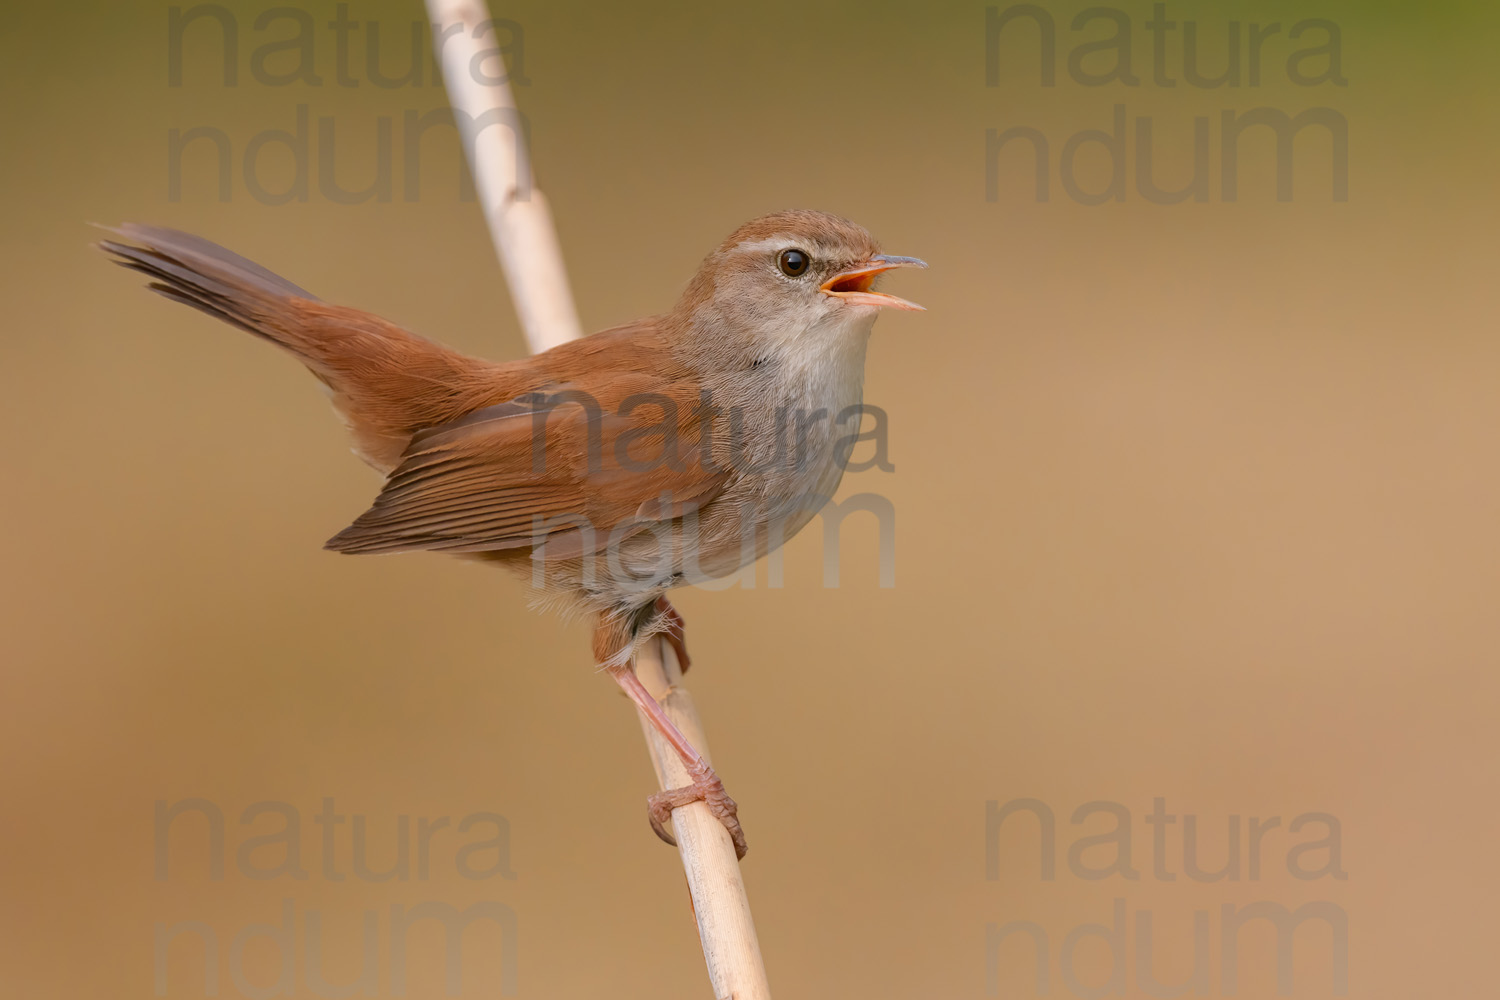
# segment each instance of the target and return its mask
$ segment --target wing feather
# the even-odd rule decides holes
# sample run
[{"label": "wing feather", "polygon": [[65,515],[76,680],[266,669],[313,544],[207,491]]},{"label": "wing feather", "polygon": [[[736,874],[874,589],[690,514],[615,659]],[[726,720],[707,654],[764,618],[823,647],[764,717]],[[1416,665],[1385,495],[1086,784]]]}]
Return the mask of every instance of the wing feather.
[{"label": "wing feather", "polygon": [[419,550],[475,552],[545,546],[546,558],[573,558],[657,522],[680,517],[717,497],[729,479],[727,470],[706,466],[698,454],[703,425],[691,406],[698,399],[695,385],[685,381],[667,387],[672,406],[610,408],[580,405],[576,390],[560,393],[569,401],[543,406],[534,394],[484,408],[444,424],[419,430],[371,508],[326,544],[336,552],[365,553]]}]

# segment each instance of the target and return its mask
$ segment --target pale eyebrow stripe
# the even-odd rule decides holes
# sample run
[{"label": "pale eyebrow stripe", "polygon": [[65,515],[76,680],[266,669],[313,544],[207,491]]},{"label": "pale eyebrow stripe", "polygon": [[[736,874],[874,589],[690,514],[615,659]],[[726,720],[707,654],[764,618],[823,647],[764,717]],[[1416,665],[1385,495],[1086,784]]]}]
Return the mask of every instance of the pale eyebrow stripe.
[{"label": "pale eyebrow stripe", "polygon": [[803,240],[790,233],[780,233],[767,238],[741,242],[734,247],[734,252],[755,252],[768,251],[788,247],[795,247],[804,249],[816,256],[825,257],[829,255],[827,248],[821,244]]}]

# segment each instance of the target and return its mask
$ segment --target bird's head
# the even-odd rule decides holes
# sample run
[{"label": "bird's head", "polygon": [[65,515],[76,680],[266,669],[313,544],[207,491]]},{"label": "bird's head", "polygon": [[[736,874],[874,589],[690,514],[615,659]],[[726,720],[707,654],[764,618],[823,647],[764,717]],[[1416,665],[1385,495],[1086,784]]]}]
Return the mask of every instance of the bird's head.
[{"label": "bird's head", "polygon": [[696,329],[698,337],[724,338],[749,349],[812,349],[853,336],[866,335],[880,309],[922,310],[918,304],[874,289],[875,280],[887,271],[905,267],[927,267],[920,259],[881,254],[877,242],[863,227],[833,215],[811,211],[787,211],[764,216],[741,226],[705,259],[678,306],[676,316]]}]

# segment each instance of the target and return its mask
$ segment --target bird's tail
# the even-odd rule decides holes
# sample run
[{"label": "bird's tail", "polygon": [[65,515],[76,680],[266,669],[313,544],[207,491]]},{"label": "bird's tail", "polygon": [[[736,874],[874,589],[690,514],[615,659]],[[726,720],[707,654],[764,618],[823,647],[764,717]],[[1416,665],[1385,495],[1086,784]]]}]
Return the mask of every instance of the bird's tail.
[{"label": "bird's tail", "polygon": [[270,340],[300,356],[304,353],[288,334],[291,300],[317,301],[314,295],[249,260],[207,240],[172,229],[134,224],[127,224],[107,229],[130,243],[106,239],[98,245],[119,264],[153,278],[148,287],[166,297],[191,306],[253,334]]},{"label": "bird's tail", "polygon": [[356,452],[384,472],[393,467],[415,430],[441,423],[489,401],[499,385],[493,375],[497,366],[458,354],[367,312],[321,302],[305,290],[245,258],[202,238],[167,228],[128,224],[108,230],[120,239],[105,239],[98,245],[120,265],[147,275],[150,289],[270,341],[292,354],[329,388],[335,406],[356,437]]}]

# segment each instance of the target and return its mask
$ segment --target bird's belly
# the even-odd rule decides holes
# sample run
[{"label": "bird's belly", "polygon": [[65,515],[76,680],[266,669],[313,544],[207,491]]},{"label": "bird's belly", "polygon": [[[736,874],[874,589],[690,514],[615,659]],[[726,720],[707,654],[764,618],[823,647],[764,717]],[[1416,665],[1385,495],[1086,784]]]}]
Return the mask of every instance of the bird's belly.
[{"label": "bird's belly", "polygon": [[702,582],[728,576],[781,546],[813,519],[833,498],[848,460],[848,435],[858,431],[858,421],[840,426],[830,419],[817,429],[802,436],[781,453],[751,464],[737,479],[736,485],[695,515],[673,521],[670,557],[664,560],[662,544],[642,539],[636,570],[669,562],[683,582]]},{"label": "bird's belly", "polygon": [[[816,516],[836,492],[860,425],[858,408],[862,398],[863,342],[849,345],[850,357],[800,373],[784,396],[763,402],[749,419],[748,439],[762,443],[760,449],[728,461],[735,474],[729,488],[702,508],[674,521],[655,524],[584,561],[582,587],[597,598],[619,604],[643,604],[677,586],[725,578],[781,546]],[[776,420],[784,420],[784,432],[775,430]]]},{"label": "bird's belly", "polygon": [[843,453],[831,446],[810,449],[803,461],[757,475],[740,476],[730,489],[699,510],[669,522],[656,523],[580,558],[538,566],[517,554],[515,569],[532,575],[533,586],[538,586],[538,604],[580,601],[592,609],[645,606],[675,587],[725,579],[785,543],[812,519],[830,499],[843,474]]}]

